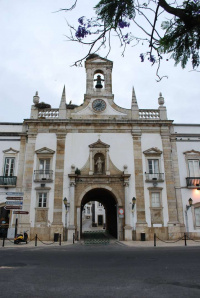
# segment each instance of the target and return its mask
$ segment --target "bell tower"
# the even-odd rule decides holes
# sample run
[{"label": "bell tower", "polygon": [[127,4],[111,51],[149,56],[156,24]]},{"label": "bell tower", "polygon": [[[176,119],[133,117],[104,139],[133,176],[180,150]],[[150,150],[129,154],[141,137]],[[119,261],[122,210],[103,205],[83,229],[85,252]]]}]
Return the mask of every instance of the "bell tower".
[{"label": "bell tower", "polygon": [[90,101],[91,99],[98,98],[104,98],[112,100],[114,99],[114,95],[112,93],[112,74],[113,62],[104,58],[101,58],[99,55],[95,54],[91,54],[86,60],[85,64],[86,72],[86,93],[84,96],[84,101]]}]

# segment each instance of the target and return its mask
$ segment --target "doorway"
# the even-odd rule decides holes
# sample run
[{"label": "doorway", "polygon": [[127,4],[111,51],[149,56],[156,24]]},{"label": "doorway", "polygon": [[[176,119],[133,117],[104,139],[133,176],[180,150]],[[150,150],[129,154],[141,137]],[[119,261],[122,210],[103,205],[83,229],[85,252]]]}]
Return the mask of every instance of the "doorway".
[{"label": "doorway", "polygon": [[[117,201],[113,194],[109,190],[101,188],[97,188],[89,191],[85,194],[82,200],[81,205],[80,227],[81,231],[80,232],[82,236],[83,217],[83,213],[85,209],[85,205],[87,208],[87,204],[91,202],[97,202],[97,204],[93,204],[91,217],[92,219],[92,226],[96,228],[97,229],[101,229],[102,231],[103,227],[107,233],[111,236],[118,239],[117,215]],[[95,209],[94,211],[95,205],[97,205],[102,208],[105,209],[105,221],[103,215],[104,214],[96,214],[98,216],[95,216]]]},{"label": "doorway", "polygon": [[98,215],[98,226],[102,226],[103,224],[103,215]]}]

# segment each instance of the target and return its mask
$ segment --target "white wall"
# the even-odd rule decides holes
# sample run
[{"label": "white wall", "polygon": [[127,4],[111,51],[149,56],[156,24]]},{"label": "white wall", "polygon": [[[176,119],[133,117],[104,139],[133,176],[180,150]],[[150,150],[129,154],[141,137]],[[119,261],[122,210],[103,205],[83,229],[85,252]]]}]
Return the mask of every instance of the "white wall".
[{"label": "white wall", "polygon": [[[19,151],[20,147],[20,141],[12,141],[12,140],[17,138],[15,137],[6,136],[4,137],[0,137],[0,176],[3,176],[4,172],[4,170],[5,156],[3,151],[11,148],[15,150]],[[6,200],[6,192],[9,191],[15,191],[15,188],[14,188],[7,190],[3,188],[0,188],[0,204],[5,202]],[[15,162],[15,167],[14,172],[17,177],[18,167],[18,163],[19,153],[15,154],[17,155],[14,155],[16,159]],[[1,141],[1,139],[6,139],[6,141]],[[18,140],[19,140],[20,137],[17,137]],[[10,138],[10,142],[9,140]]]},{"label": "white wall", "polygon": [[[142,152],[149,149],[153,147],[153,148],[157,147],[160,151],[163,151],[162,142],[162,140],[160,134],[156,133],[152,134],[148,133],[143,133],[142,136],[141,140],[142,144]],[[148,187],[153,187],[153,183],[146,183],[145,180],[145,173],[143,177],[144,179],[144,190],[145,202],[146,220],[148,224],[148,226],[151,226],[150,205],[150,200]],[[163,188],[162,193],[162,198],[163,214],[164,226],[167,226],[168,220],[168,207],[167,200],[166,185],[165,181],[163,182],[159,182],[157,186]],[[162,153],[160,160],[161,164],[160,165],[160,172],[165,174],[164,169],[164,162],[163,155]],[[144,154],[143,155],[143,173],[148,172],[148,169],[146,163],[146,158]]]},{"label": "white wall", "polygon": [[14,123],[9,124],[9,123],[4,124],[0,123],[0,131],[3,132],[22,132],[22,126],[23,128],[22,124],[17,124],[19,123],[14,124]]},{"label": "white wall", "polygon": [[[200,192],[196,189],[189,189],[187,188],[186,177],[188,177],[188,166],[186,161],[184,152],[193,150],[198,151],[200,151],[200,141],[198,142],[188,142],[180,141],[176,143],[177,145],[178,159],[180,178],[181,190],[183,206],[183,212],[184,218],[185,220],[185,215],[186,205],[188,205],[188,199],[191,198],[193,199],[193,204],[200,202]],[[192,232],[196,231],[200,232],[200,229],[196,230],[194,228],[193,221],[194,219],[190,208],[187,213],[188,215],[188,221],[189,231]],[[197,133],[197,131],[200,135],[200,126],[198,127],[193,127],[189,126],[190,127],[180,127],[180,129],[186,128],[185,132],[186,131],[189,133]],[[175,126],[175,130],[176,132],[176,128]],[[192,129],[195,128],[195,130]]]},{"label": "white wall", "polygon": [[200,131],[200,124],[195,124],[197,125],[191,124],[174,124],[174,133],[184,133],[182,134],[189,133],[193,134],[198,133],[199,135]]},{"label": "white wall", "polygon": [[[52,133],[39,133],[37,136],[35,146],[35,150],[42,149],[40,148],[46,147],[49,149],[54,150],[55,152],[53,156],[52,164],[53,176],[53,182],[51,183],[46,183],[46,186],[51,188],[48,195],[48,204],[49,210],[48,215],[49,225],[52,223],[53,219],[54,199],[54,192],[55,172],[56,152],[56,145],[57,143],[56,134]],[[35,208],[37,205],[36,196],[36,192],[35,187],[40,187],[40,183],[35,183],[33,180],[31,199],[31,209],[30,207],[31,212],[30,215],[31,227],[34,227],[35,217]],[[37,170],[37,154],[35,154],[34,159],[34,163],[33,170]]]}]

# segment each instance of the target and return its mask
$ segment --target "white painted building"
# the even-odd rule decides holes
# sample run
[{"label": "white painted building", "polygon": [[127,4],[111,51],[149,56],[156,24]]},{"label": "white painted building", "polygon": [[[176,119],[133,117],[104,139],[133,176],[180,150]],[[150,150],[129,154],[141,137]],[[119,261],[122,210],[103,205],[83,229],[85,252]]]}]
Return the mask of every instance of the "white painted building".
[{"label": "white painted building", "polygon": [[[141,233],[145,233],[147,239],[153,239],[154,232],[164,239],[175,239],[187,231],[194,237],[200,236],[200,198],[199,183],[200,171],[199,167],[200,155],[200,125],[183,124],[179,125],[168,119],[164,99],[160,93],[158,100],[158,109],[139,109],[134,88],[132,92],[131,109],[125,109],[116,105],[112,91],[112,71],[113,63],[96,55],[91,55],[86,61],[86,92],[82,106],[66,104],[65,88],[58,108],[52,108],[47,104],[41,103],[38,94],[34,95],[30,119],[25,119],[23,123],[0,123],[0,189],[1,225],[5,218],[10,227],[14,225],[18,216],[18,230],[28,230],[31,238],[37,233],[41,239],[48,240],[53,239],[55,233],[61,233],[65,239],[71,240],[75,231],[81,234],[82,224],[82,210],[87,203],[93,200],[105,206],[106,228],[111,235],[121,240],[141,239]],[[4,208],[10,192],[23,192],[23,210],[30,214],[15,215],[12,211],[8,211],[6,217]],[[186,208],[190,197],[193,201],[192,207]],[[134,206],[132,198],[137,198]]]}]

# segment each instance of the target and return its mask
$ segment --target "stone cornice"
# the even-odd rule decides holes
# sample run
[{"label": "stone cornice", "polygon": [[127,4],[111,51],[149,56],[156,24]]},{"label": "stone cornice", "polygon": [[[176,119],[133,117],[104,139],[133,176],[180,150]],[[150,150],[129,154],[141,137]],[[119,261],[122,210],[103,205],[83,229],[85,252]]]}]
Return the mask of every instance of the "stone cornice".
[{"label": "stone cornice", "polygon": [[75,124],[80,123],[81,125],[85,123],[86,124],[109,124],[107,123],[114,124],[129,124],[136,125],[134,124],[141,125],[145,125],[150,124],[150,125],[154,124],[161,125],[170,126],[174,123],[173,122],[172,120],[153,120],[149,119],[145,120],[144,119],[140,120],[124,119],[63,119],[26,119],[25,118],[24,123],[42,123],[40,124],[47,123],[60,124],[60,123],[64,125],[71,124]]},{"label": "stone cornice", "polygon": [[20,132],[0,132],[0,136],[14,136],[18,137],[22,135],[22,133]]}]

